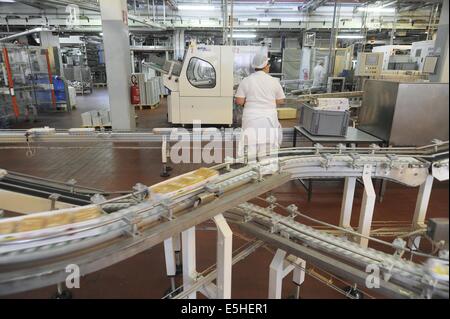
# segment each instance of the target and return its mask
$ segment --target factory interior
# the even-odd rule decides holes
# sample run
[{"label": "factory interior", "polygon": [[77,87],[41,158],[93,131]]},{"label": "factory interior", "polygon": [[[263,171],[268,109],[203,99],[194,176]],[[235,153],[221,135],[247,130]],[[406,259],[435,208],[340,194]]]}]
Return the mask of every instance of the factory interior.
[{"label": "factory interior", "polygon": [[[0,299],[179,299],[183,300],[228,299],[449,299],[449,1],[428,0],[71,0],[0,0]],[[262,314],[267,309],[261,305],[249,313]]]}]

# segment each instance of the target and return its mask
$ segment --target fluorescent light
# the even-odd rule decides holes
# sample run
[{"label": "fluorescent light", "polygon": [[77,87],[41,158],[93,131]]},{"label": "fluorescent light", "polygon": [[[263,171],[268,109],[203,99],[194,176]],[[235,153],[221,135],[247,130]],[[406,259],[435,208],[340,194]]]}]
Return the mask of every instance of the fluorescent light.
[{"label": "fluorescent light", "polygon": [[243,25],[246,26],[267,26],[270,24],[266,22],[244,22]]},{"label": "fluorescent light", "polygon": [[214,11],[215,9],[215,7],[210,5],[178,5],[178,9],[180,10],[189,11]]},{"label": "fluorescent light", "polygon": [[[233,34],[233,38],[245,38],[247,39],[256,38],[257,35],[255,34],[250,34],[240,33],[238,34]],[[228,36],[229,37],[231,37],[230,33]]]},{"label": "fluorescent light", "polygon": [[361,35],[348,35],[342,34],[337,36],[338,39],[361,39],[365,37]]},{"label": "fluorescent light", "polygon": [[364,11],[374,13],[395,13],[395,8],[376,7],[375,7],[359,7],[357,10],[361,12],[362,11]]},{"label": "fluorescent light", "polygon": [[248,28],[244,29],[241,29],[233,28],[233,32],[255,32],[258,30],[254,29],[246,29]]},{"label": "fluorescent light", "polygon": [[14,3],[17,1],[13,0],[0,0],[1,3]]}]

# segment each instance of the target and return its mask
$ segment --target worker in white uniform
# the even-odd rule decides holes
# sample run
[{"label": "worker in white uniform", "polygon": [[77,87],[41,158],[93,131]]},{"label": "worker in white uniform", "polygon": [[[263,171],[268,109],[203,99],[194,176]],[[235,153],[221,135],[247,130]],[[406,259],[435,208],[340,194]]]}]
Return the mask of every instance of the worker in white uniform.
[{"label": "worker in white uniform", "polygon": [[256,71],[242,80],[235,95],[235,103],[240,106],[244,107],[242,119],[242,132],[238,150],[238,155],[243,156],[247,147],[248,157],[256,156],[260,159],[269,153],[278,149],[281,144],[282,138],[282,133],[281,126],[278,120],[276,106],[284,103],[285,95],[278,79],[268,75],[270,66],[269,60],[265,54],[259,53],[253,59],[252,66]]},{"label": "worker in white uniform", "polygon": [[324,85],[324,81],[326,73],[326,71],[324,67],[324,62],[323,60],[319,60],[318,63],[313,70],[313,81],[312,88],[320,88]]}]

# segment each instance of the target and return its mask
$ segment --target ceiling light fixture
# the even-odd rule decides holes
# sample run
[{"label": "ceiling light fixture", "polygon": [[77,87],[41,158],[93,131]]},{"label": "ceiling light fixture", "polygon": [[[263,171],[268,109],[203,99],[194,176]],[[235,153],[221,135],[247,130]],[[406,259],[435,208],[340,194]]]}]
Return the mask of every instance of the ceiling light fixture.
[{"label": "ceiling light fixture", "polygon": [[[238,38],[249,39],[256,38],[257,35],[255,34],[250,34],[240,33],[238,34],[233,34],[233,38]],[[231,37],[230,33],[228,36],[229,37]]]},{"label": "ceiling light fixture", "polygon": [[338,39],[363,39],[364,37],[365,36],[359,35],[343,34],[337,36]]},{"label": "ceiling light fixture", "polygon": [[214,6],[208,5],[178,5],[178,9],[184,11],[214,11],[216,8]]},{"label": "ceiling light fixture", "polygon": [[376,7],[375,7],[360,7],[357,9],[359,12],[366,11],[364,12],[377,13],[395,13],[395,8]]},{"label": "ceiling light fixture", "polygon": [[245,22],[241,25],[248,26],[267,26],[270,24],[266,22]]}]

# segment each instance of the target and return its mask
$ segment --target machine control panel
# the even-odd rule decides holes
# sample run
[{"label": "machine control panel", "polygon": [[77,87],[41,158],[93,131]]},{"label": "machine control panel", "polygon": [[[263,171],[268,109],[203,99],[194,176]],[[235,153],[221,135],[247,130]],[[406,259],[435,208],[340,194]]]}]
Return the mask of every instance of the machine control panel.
[{"label": "machine control panel", "polygon": [[357,62],[355,76],[378,76],[381,72],[383,60],[383,53],[360,53]]}]

